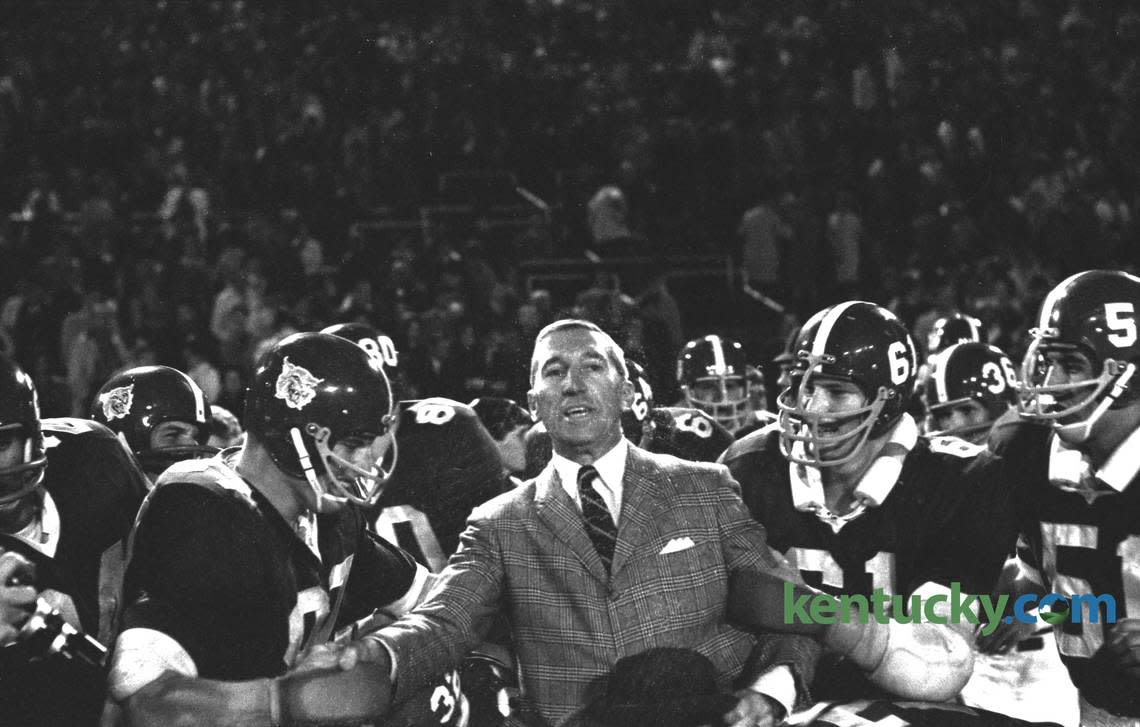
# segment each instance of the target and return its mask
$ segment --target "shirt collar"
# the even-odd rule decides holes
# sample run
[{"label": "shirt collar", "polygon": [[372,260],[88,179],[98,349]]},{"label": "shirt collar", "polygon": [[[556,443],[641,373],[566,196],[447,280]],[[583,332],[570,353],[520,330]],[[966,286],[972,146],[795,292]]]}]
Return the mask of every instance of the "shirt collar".
[{"label": "shirt collar", "polygon": [[797,510],[814,513],[837,532],[848,522],[863,513],[866,509],[881,506],[892,491],[899,478],[906,455],[914,448],[918,438],[917,425],[910,414],[903,414],[888,440],[855,489],[854,498],[857,504],[850,513],[842,515],[833,514],[826,506],[821,475],[818,468],[789,463],[792,501]]},{"label": "shirt collar", "polygon": [[[1117,492],[1123,492],[1140,473],[1140,427],[1131,433],[1112,453],[1102,467],[1095,474],[1096,478]],[[1080,489],[1079,485],[1082,477],[1091,473],[1091,467],[1084,455],[1079,449],[1069,447],[1058,436],[1054,435],[1051,445],[1049,464],[1049,480],[1067,489]]]},{"label": "shirt collar", "polygon": [[[616,494],[620,503],[621,484],[624,476],[629,444],[623,436],[616,445],[596,460],[593,464],[605,488]],[[562,486],[575,502],[578,498],[577,475],[581,465],[555,452],[552,457],[552,462],[559,477]]]}]

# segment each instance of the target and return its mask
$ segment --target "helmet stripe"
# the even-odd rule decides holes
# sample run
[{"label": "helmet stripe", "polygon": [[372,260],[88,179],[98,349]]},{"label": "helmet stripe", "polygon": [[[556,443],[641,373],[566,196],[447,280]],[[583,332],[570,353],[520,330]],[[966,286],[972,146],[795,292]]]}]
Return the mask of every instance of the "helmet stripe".
[{"label": "helmet stripe", "polygon": [[1038,323],[1038,328],[1044,329],[1049,327],[1049,321],[1056,306],[1067,292],[1070,284],[1074,280],[1084,274],[1084,271],[1070,276],[1050,291],[1042,303],[1040,311],[1040,317]]},{"label": "helmet stripe", "polygon": [[939,402],[944,402],[949,399],[946,382],[947,366],[954,350],[963,344],[958,343],[953,345],[941,353],[937,355],[937,360],[934,367],[934,378],[937,395]]},{"label": "helmet stripe", "polygon": [[849,301],[836,305],[829,310],[821,322],[810,353],[815,356],[820,356],[824,354],[826,350],[826,344],[833,328],[841,315],[851,306],[862,303],[862,301]]},{"label": "helmet stripe", "polygon": [[719,335],[710,335],[705,338],[710,342],[713,355],[713,359],[714,370],[719,374],[724,374],[726,370],[726,362],[724,354],[723,342]]},{"label": "helmet stripe", "polygon": [[207,421],[204,393],[195,381],[184,372],[176,370],[188,382],[190,390],[193,392],[195,403],[196,421]]}]

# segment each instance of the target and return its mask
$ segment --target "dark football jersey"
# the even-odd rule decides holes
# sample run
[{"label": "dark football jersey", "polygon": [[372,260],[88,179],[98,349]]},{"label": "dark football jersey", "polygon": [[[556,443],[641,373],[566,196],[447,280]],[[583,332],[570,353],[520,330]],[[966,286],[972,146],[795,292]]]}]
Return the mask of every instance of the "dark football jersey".
[{"label": "dark football jersey", "polygon": [[147,480],[136,461],[110,429],[94,421],[75,418],[50,418],[42,421],[48,465],[45,471],[44,487],[51,495],[60,515],[59,543],[54,557],[59,566],[75,581],[76,603],[86,632],[97,633],[99,629],[99,588],[100,564],[104,552],[126,538],[130,531],[140,504],[147,492]]},{"label": "dark football jersey", "polygon": [[[1080,595],[1110,595],[1115,601],[1115,620],[1140,618],[1140,485],[1135,478],[1121,493],[1107,488],[1088,491],[1065,490],[1049,481],[1049,462],[1053,432],[1048,428],[1027,423],[1003,428],[991,438],[991,447],[1003,457],[1012,478],[1019,483],[1020,509],[1025,519],[1021,527],[1033,564],[1041,570],[1047,590],[1070,597]],[[1088,609],[1082,608],[1082,623],[1071,623],[1069,618],[1054,627],[1060,656],[1084,699],[1100,708],[1128,716],[1140,716],[1140,687],[1134,678],[1127,675],[1100,649],[1114,626],[1105,621],[1106,605],[1098,605],[1098,623],[1092,623]]]},{"label": "dark football jersey", "polygon": [[[146,479],[133,458],[109,429],[93,421],[70,418],[43,419],[47,463],[43,487],[49,494],[59,516],[58,539],[51,562],[54,569],[50,581],[39,584],[66,594],[74,604],[84,631],[95,636],[100,630],[100,571],[103,554],[126,539],[146,490]],[[0,720],[6,725],[96,725],[103,701],[103,674],[81,664],[57,656],[34,663],[19,673],[0,674]]]},{"label": "dark football jersey", "polygon": [[366,532],[364,515],[355,507],[346,507],[340,513],[317,516],[317,555],[259,492],[224,464],[233,454],[230,450],[212,459],[187,461],[175,465],[162,476],[140,510],[124,585],[127,608],[123,628],[152,628],[173,637],[194,660],[199,677],[232,680],[279,676],[295,655],[335,611],[335,625],[340,628],[403,596],[412,583],[416,565],[406,554]]},{"label": "dark football jersey", "polygon": [[401,546],[432,571],[439,572],[458,547],[458,539],[473,508],[510,488],[496,445],[472,408],[462,403],[442,397],[399,403],[399,423],[396,431],[397,459],[394,471],[382,494],[374,520],[377,532],[390,541]]},{"label": "dark football jersey", "polygon": [[654,453],[671,455],[691,461],[715,462],[728,446],[734,441],[733,436],[723,425],[699,409],[684,407],[657,407],[648,414],[652,422],[647,440],[641,442],[642,448]]},{"label": "dark football jersey", "polygon": [[[1010,504],[1000,496],[999,464],[975,446],[953,438],[920,439],[906,457],[898,479],[883,503],[848,521],[838,532],[814,513],[798,510],[793,502],[788,461],[779,453],[779,429],[775,424],[735,442],[721,458],[741,486],[743,497],[754,517],[767,529],[769,543],[798,567],[806,583],[834,594],[871,595],[876,588],[888,594],[908,594],[927,581],[945,585],[958,582],[963,593],[990,593],[1016,537]],[[815,682],[821,698],[851,698],[876,692],[857,671],[844,664],[821,663]]]}]

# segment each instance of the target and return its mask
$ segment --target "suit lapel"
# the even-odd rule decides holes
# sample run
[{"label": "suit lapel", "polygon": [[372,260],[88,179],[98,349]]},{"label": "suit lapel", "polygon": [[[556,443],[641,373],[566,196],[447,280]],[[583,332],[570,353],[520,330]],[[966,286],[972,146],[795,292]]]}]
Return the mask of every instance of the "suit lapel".
[{"label": "suit lapel", "polygon": [[613,574],[618,573],[624,564],[636,551],[654,538],[659,532],[658,524],[665,507],[665,500],[660,490],[667,485],[664,477],[639,448],[630,445],[623,482],[623,499],[614,558],[611,568]]},{"label": "suit lapel", "polygon": [[535,502],[537,519],[547,527],[555,537],[567,545],[575,554],[589,572],[600,580],[607,581],[607,576],[604,566],[592,542],[587,534],[580,510],[563,488],[552,464],[536,477],[536,487]]}]

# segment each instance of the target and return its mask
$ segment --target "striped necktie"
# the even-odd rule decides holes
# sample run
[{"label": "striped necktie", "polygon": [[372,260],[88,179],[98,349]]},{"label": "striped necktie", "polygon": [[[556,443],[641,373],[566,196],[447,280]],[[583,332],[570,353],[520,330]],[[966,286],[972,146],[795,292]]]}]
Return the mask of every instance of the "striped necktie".
[{"label": "striped necktie", "polygon": [[594,486],[598,476],[596,469],[588,465],[580,468],[577,477],[578,489],[587,533],[594,545],[608,573],[611,565],[617,536],[617,528],[602,496]]}]

